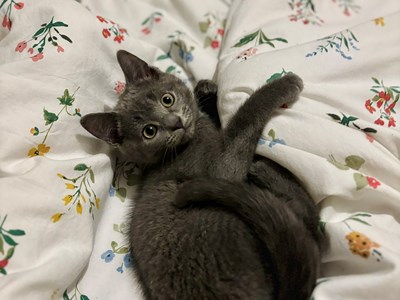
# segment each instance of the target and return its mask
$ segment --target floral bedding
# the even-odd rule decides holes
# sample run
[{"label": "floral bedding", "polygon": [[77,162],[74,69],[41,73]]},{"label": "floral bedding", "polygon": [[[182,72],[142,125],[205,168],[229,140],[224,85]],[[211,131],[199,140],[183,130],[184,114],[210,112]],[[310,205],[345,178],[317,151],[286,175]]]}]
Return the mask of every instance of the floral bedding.
[{"label": "floral bedding", "polygon": [[223,125],[258,86],[293,72],[304,78],[305,88],[299,100],[292,106],[276,113],[260,138],[257,152],[278,162],[297,175],[321,209],[321,228],[329,235],[330,249],[323,257],[323,268],[312,299],[398,299],[400,294],[400,119],[398,111],[400,87],[400,6],[397,0],[378,1],[342,0],[235,1],[221,0],[186,1],[96,0],[1,0],[0,5],[0,141],[0,299],[143,299],[132,272],[134,268],[124,236],[127,226],[125,213],[134,202],[136,184],[139,174],[133,161],[122,161],[108,146],[89,135],[80,125],[79,120],[84,114],[111,110],[124,88],[124,77],[114,56],[118,49],[128,50],[164,71],[177,75],[190,87],[203,78],[214,78],[219,84],[219,110]]}]

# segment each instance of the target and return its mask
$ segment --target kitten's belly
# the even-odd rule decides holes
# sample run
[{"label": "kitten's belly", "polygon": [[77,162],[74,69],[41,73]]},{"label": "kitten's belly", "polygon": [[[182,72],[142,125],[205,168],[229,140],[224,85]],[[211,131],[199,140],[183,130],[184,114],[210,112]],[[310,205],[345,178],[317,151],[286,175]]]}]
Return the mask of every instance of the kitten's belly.
[{"label": "kitten's belly", "polygon": [[[206,299],[216,299],[231,294],[239,299],[256,299],[247,297],[253,292],[268,296],[270,289],[269,283],[260,256],[260,251],[258,243],[249,230],[235,215],[218,208],[205,208],[179,209],[170,204],[174,194],[174,189],[159,187],[136,204],[131,216],[131,229],[130,238],[131,246],[136,265],[140,271],[139,276],[153,297],[160,299],[182,299],[186,296],[203,295],[203,293],[220,294],[216,298],[211,296]],[[156,295],[172,295],[160,298]]]}]

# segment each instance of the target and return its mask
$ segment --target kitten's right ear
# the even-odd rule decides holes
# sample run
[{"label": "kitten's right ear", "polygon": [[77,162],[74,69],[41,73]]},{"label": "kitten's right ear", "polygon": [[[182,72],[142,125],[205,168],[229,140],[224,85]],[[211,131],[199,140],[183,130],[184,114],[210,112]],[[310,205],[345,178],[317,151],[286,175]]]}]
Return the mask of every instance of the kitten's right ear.
[{"label": "kitten's right ear", "polygon": [[118,129],[118,122],[116,113],[110,112],[112,113],[96,113],[88,114],[82,117],[80,121],[81,125],[89,132],[96,137],[105,141],[113,145],[117,145],[122,144],[123,138]]},{"label": "kitten's right ear", "polygon": [[159,71],[154,68],[149,66],[147,63],[136,56],[124,50],[119,50],[117,53],[117,58],[121,68],[123,71],[127,83],[134,84],[139,81],[145,79],[159,79]]}]

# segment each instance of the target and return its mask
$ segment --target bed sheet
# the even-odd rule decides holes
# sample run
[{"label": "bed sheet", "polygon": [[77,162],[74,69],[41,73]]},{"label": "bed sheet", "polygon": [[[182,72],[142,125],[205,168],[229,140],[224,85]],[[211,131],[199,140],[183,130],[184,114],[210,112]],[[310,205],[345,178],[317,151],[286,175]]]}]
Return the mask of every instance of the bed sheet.
[{"label": "bed sheet", "polygon": [[80,117],[87,113],[111,110],[124,88],[124,78],[115,58],[117,49],[126,49],[163,70],[177,75],[190,87],[199,79],[216,77],[219,87],[219,110],[224,124],[258,86],[294,71],[305,80],[305,89],[299,101],[289,108],[278,112],[267,126],[259,142],[258,153],[279,162],[299,177],[321,209],[322,227],[330,236],[331,248],[323,257],[323,269],[313,299],[397,299],[400,292],[397,282],[400,278],[400,139],[397,109],[400,90],[400,65],[399,4],[396,0],[363,2],[355,0],[318,1],[303,0],[289,1],[190,1],[63,0],[11,1],[0,2],[0,98],[1,117],[0,186],[0,295],[1,299],[143,299],[132,274],[133,264],[129,259],[127,244],[123,234],[126,230],[125,213],[134,201],[134,187],[139,175],[134,163],[120,160],[108,146],[90,136],[79,124]]},{"label": "bed sheet", "polygon": [[288,109],[281,110],[267,125],[259,142],[257,152],[278,162],[293,172],[303,183],[321,209],[321,228],[330,236],[330,248],[323,258],[322,273],[312,299],[398,299],[400,295],[400,224],[400,140],[398,106],[400,87],[400,3],[396,1],[386,1],[384,6],[380,1],[297,1],[251,1],[235,1],[230,9],[227,25],[227,31],[221,52],[217,77],[220,89],[219,111],[224,124],[257,87],[264,83],[293,72],[303,77],[305,88],[298,101]]}]

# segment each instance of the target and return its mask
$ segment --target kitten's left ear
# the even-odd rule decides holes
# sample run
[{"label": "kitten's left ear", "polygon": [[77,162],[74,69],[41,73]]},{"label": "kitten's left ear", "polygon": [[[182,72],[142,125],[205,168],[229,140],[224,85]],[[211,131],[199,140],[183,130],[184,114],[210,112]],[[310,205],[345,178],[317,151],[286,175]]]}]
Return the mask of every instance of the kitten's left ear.
[{"label": "kitten's left ear", "polygon": [[81,125],[89,132],[96,137],[105,141],[113,145],[119,145],[123,142],[123,137],[120,133],[118,127],[117,113],[110,112],[112,113],[96,113],[88,114],[82,117],[80,121]]},{"label": "kitten's left ear", "polygon": [[127,83],[135,84],[137,82],[141,80],[148,79],[159,79],[159,72],[156,68],[150,67],[147,63],[136,56],[124,50],[119,50],[117,53],[117,58],[121,68],[122,68]]}]

